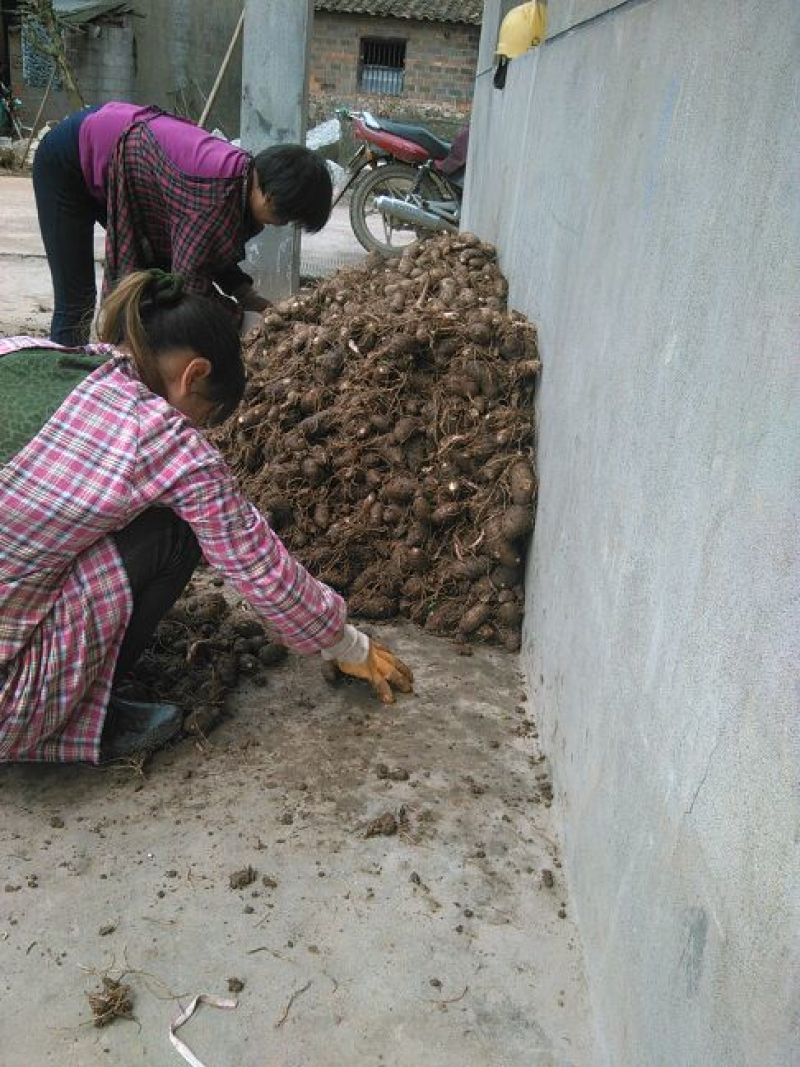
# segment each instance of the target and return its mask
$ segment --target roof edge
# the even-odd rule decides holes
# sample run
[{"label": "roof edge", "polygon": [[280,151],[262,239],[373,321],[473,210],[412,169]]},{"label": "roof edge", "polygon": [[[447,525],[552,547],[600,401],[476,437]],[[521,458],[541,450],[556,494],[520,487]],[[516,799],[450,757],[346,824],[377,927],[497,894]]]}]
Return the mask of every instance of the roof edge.
[{"label": "roof edge", "polygon": [[[363,6],[356,1],[348,4],[347,0],[315,0],[315,10],[331,14],[360,16],[365,17],[393,18],[397,20],[431,22],[480,26],[482,22],[482,3],[480,14],[458,16],[442,13],[433,13],[429,14],[422,11],[395,11],[389,12],[364,10]],[[375,0],[375,7],[381,7],[379,0]]]}]

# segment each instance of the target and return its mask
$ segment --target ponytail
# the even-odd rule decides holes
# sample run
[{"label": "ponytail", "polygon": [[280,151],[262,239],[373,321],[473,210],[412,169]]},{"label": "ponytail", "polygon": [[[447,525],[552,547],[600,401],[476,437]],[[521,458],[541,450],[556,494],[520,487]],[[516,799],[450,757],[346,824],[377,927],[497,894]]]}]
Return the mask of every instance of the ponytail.
[{"label": "ponytail", "polygon": [[139,271],[126,276],[103,302],[98,319],[98,336],[100,341],[116,345],[125,343],[143,382],[151,391],[163,395],[165,388],[156,357],[151,348],[147,332],[142,321],[142,309],[143,295],[153,288],[154,280],[151,271]]},{"label": "ponytail", "polygon": [[224,421],[239,404],[244,390],[245,377],[239,336],[232,317],[217,300],[185,291],[184,278],[153,269],[133,273],[125,277],[103,302],[98,319],[98,336],[101,341],[116,345],[125,344],[143,383],[152,391],[164,397],[166,389],[159,365],[159,355],[173,349],[190,349],[210,362],[211,372],[203,384],[207,398],[213,404],[212,423]]}]

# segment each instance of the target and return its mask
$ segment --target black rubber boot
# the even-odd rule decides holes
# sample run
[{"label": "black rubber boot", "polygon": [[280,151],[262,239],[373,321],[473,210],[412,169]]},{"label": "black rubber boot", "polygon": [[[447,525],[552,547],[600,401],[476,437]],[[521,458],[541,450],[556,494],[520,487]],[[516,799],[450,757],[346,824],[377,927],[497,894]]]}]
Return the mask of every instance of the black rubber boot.
[{"label": "black rubber boot", "polygon": [[112,694],[109,704],[101,741],[101,760],[105,762],[148,753],[160,748],[181,729],[183,714],[177,706],[170,704],[147,703],[128,700]]}]

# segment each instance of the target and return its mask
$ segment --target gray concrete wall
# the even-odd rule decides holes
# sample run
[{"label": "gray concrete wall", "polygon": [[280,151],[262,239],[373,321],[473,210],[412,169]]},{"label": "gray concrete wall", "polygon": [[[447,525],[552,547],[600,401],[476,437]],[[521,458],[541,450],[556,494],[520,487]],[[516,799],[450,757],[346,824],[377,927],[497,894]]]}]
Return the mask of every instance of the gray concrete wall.
[{"label": "gray concrete wall", "polygon": [[71,50],[74,56],[73,68],[85,101],[89,104],[100,104],[110,100],[129,99],[134,91],[135,71],[134,18],[125,17],[117,22],[103,22],[83,27],[80,32],[71,36]]},{"label": "gray concrete wall", "polygon": [[[143,103],[155,103],[198,121],[206,97],[211,89],[242,10],[242,0],[212,0],[206,3],[195,0],[136,0],[136,11],[144,17],[135,19],[137,54],[136,99]],[[241,95],[242,48],[240,40],[236,46],[213,110],[206,125],[210,129],[218,126],[231,138],[239,135]],[[264,54],[264,70],[269,71],[270,55]]]},{"label": "gray concrete wall", "polygon": [[[797,356],[800,228],[796,182],[800,7],[795,0],[633,0],[565,33],[512,64],[505,93],[492,90],[490,75],[477,79],[465,225],[498,244],[513,303],[538,323],[544,371],[538,397],[540,498],[529,569],[525,662],[565,817],[566,861],[583,937],[602,1063],[618,1066],[781,1067],[799,1062],[800,873],[796,840],[800,814],[798,538],[800,374]],[[491,51],[488,18],[482,57]]]},{"label": "gray concrete wall", "polygon": [[[268,147],[305,142],[308,101],[308,64],[314,12],[312,0],[292,0],[291,6],[284,0],[246,0],[243,34],[244,42],[244,61],[242,71],[241,128],[243,147],[255,154]],[[273,302],[284,299],[299,288],[300,245],[300,227],[290,226],[266,226],[247,246],[246,269],[259,293]],[[272,77],[264,78],[263,54],[272,51]]]}]

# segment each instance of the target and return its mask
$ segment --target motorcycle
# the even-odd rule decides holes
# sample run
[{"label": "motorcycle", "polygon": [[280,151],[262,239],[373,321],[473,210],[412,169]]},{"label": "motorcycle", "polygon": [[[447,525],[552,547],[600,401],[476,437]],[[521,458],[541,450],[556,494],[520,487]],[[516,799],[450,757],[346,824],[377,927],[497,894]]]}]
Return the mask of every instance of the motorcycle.
[{"label": "motorcycle", "polygon": [[422,235],[443,230],[456,232],[459,226],[465,167],[461,156],[452,157],[453,144],[440,139],[423,126],[380,119],[367,112],[356,113],[340,109],[338,116],[353,123],[353,134],[361,143],[348,164],[346,181],[337,192],[335,204],[351,186],[350,218],[355,236],[365,249],[387,255],[398,255]]}]

